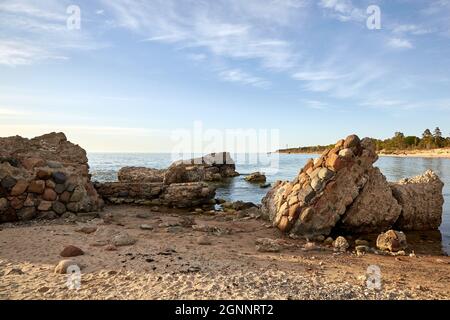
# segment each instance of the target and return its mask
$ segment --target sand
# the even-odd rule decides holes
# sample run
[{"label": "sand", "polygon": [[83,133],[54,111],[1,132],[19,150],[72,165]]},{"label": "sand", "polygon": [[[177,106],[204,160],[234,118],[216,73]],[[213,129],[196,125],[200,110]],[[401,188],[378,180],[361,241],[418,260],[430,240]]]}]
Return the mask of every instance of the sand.
[{"label": "sand", "polygon": [[[99,230],[88,235],[76,231],[93,217],[0,225],[0,299],[450,299],[450,258],[437,253],[427,254],[425,249],[416,248],[416,255],[396,257],[371,254],[359,256],[351,252],[337,254],[330,248],[323,246],[314,247],[307,252],[304,247],[306,241],[286,238],[264,221],[251,217],[238,218],[233,214],[193,214],[177,210],[167,210],[152,212],[149,208],[129,206],[108,206],[102,214],[103,219],[95,219],[88,222]],[[81,285],[78,290],[71,290],[66,286],[67,275],[54,274],[55,265],[62,259],[59,254],[66,245],[74,245],[86,252],[82,256],[71,258],[82,266]],[[117,251],[108,251],[104,239],[116,232],[125,232],[138,240],[133,246],[117,247]],[[282,251],[273,253],[259,252],[254,248],[256,238],[281,239]],[[381,290],[371,289],[366,286],[366,270],[371,265],[377,265],[381,271]],[[186,217],[193,218],[200,231],[186,224]],[[153,230],[141,230],[141,224],[145,224]],[[207,232],[205,226],[209,226],[212,232]]]},{"label": "sand", "polygon": [[443,148],[441,149],[424,150],[404,151],[396,151],[395,153],[391,154],[379,153],[379,156],[396,157],[412,157],[433,158],[450,158],[450,148]]}]

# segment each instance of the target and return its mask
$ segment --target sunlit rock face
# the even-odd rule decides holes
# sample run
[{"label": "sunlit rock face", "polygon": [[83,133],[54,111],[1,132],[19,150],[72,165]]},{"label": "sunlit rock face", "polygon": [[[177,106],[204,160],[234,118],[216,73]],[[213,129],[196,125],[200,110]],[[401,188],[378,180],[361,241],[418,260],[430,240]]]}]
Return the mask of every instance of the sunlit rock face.
[{"label": "sunlit rock face", "polygon": [[[436,181],[440,181],[437,177],[423,183],[429,187],[414,187],[419,189],[414,198],[407,198],[405,188],[413,188],[394,184],[389,184],[378,168],[373,166],[374,162],[378,159],[373,142],[368,138],[361,140],[354,134],[345,139],[338,141],[334,147],[325,151],[319,158],[310,160],[301,170],[296,178],[290,182],[277,182],[263,200],[262,210],[265,217],[273,222],[281,231],[303,236],[328,235],[335,229],[349,233],[368,233],[385,231],[396,224],[405,226],[405,219],[414,220],[413,216],[422,215],[424,222],[412,226],[413,230],[419,228],[436,229],[440,223],[436,217],[442,217],[442,189]],[[422,212],[425,207],[425,203],[433,207],[432,214],[426,215]],[[409,206],[416,209],[409,208],[406,202],[417,203]],[[432,206],[431,201],[438,199]],[[430,192],[436,196],[429,196]]]},{"label": "sunlit rock face", "polygon": [[88,161],[85,150],[69,141],[63,133],[52,133],[29,139],[18,136],[5,138],[0,138],[0,222],[7,222],[21,220],[29,220],[35,218],[55,218],[69,211],[73,213],[97,211],[103,207],[103,201],[94,188],[89,173]]}]

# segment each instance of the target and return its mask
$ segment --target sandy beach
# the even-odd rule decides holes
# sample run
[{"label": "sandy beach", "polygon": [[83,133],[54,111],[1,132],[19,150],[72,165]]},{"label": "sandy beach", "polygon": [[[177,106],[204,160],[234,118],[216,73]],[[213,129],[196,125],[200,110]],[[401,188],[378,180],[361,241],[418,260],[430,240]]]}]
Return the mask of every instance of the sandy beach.
[{"label": "sandy beach", "polygon": [[[428,249],[422,251],[421,246],[440,246],[431,240],[422,239],[418,245],[413,244],[409,247],[416,254],[396,257],[371,254],[358,256],[350,250],[345,253],[337,253],[321,243],[307,244],[305,240],[296,240],[288,238],[257,217],[241,217],[231,213],[196,214],[178,210],[164,209],[151,211],[148,207],[122,206],[107,206],[99,219],[88,215],[82,217],[1,225],[0,230],[0,299],[450,299],[450,258],[436,253],[430,254]],[[67,275],[54,273],[55,266],[62,258],[59,253],[66,245],[75,245],[86,253],[72,259],[82,267],[81,286],[79,290],[69,290],[66,285]],[[368,289],[366,285],[366,269],[372,265],[380,266],[382,285],[380,290]],[[134,245],[115,247],[108,245],[105,237],[124,231],[138,241]],[[257,252],[254,241],[259,238],[277,239],[282,248],[280,252]],[[81,227],[92,226],[95,232],[88,234],[80,232]]]},{"label": "sandy beach", "polygon": [[[391,153],[381,152],[376,153],[382,157],[406,157],[439,158],[450,158],[450,148],[441,148],[443,149],[421,150],[409,150],[395,151]],[[287,154],[307,154],[311,155],[311,157],[315,156],[320,155],[320,153],[310,152],[280,152]]]},{"label": "sandy beach", "polygon": [[442,149],[425,150],[403,151],[398,151],[391,153],[385,153],[381,152],[377,154],[380,156],[387,157],[412,157],[433,158],[450,158],[450,149],[448,148],[444,148]]}]

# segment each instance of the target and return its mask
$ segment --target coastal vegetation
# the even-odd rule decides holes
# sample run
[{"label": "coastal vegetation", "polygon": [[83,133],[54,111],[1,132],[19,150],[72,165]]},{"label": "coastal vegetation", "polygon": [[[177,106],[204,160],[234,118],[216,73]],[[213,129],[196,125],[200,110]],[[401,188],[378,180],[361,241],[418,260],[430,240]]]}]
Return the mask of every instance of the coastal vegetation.
[{"label": "coastal vegetation", "polygon": [[[372,138],[375,144],[377,152],[386,154],[391,153],[395,153],[405,151],[412,151],[431,150],[443,148],[450,148],[450,136],[444,137],[440,128],[436,127],[433,132],[429,129],[425,129],[421,136],[405,136],[405,134],[401,132],[396,132],[392,138],[384,139],[380,139]],[[277,151],[280,153],[320,153],[329,148],[331,148],[335,145],[332,144],[328,145],[322,145],[281,149]]]}]

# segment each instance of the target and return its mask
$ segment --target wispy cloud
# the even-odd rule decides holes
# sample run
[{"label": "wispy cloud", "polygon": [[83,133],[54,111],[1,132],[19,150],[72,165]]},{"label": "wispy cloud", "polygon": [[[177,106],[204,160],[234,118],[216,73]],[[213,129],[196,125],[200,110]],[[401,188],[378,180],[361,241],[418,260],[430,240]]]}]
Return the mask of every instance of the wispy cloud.
[{"label": "wispy cloud", "polygon": [[354,64],[342,63],[339,64],[335,63],[335,59],[341,60],[335,57],[324,62],[316,64],[320,67],[319,71],[304,71],[295,73],[291,76],[296,80],[301,81],[303,90],[315,93],[326,93],[335,98],[343,99],[358,96],[360,92],[384,76],[387,71],[382,67],[375,63],[361,62],[356,66]]},{"label": "wispy cloud", "polygon": [[365,20],[366,18],[364,11],[354,6],[351,0],[320,0],[319,5],[322,8],[330,10],[330,15],[336,18],[341,21],[345,22],[350,21],[358,21],[360,22]]},{"label": "wispy cloud", "polygon": [[255,87],[266,88],[268,87],[270,83],[262,78],[251,75],[241,70],[237,69],[230,69],[228,70],[224,70],[219,73],[219,77],[223,80],[228,82],[232,82],[244,84],[253,86]]},{"label": "wispy cloud", "polygon": [[409,40],[401,38],[390,38],[387,43],[388,46],[397,49],[412,49],[413,47],[412,43]]},{"label": "wispy cloud", "polygon": [[4,40],[0,39],[0,64],[11,66],[25,65],[29,65],[40,60],[48,59],[67,60],[68,56],[58,55],[43,47],[34,44],[24,40],[21,41],[17,40]]},{"label": "wispy cloud", "polygon": [[87,30],[70,30],[67,28],[66,21],[69,15],[65,12],[70,3],[64,0],[60,1],[51,0],[38,2],[27,0],[16,1],[6,0],[0,3],[0,64],[11,66],[28,65],[44,60],[51,59],[69,59],[69,50],[92,50],[104,46],[92,38]]},{"label": "wispy cloud", "polygon": [[329,106],[328,103],[316,100],[302,100],[301,103],[308,108],[318,110],[324,110],[328,109]]},{"label": "wispy cloud", "polygon": [[29,112],[16,109],[18,108],[4,107],[0,107],[0,117],[19,117],[28,116],[32,114],[33,113]]},{"label": "wispy cloud", "polygon": [[148,2],[119,0],[113,2],[104,0],[104,4],[113,13],[117,26],[124,27],[142,35],[145,41],[162,42],[176,44],[182,48],[200,48],[210,55],[228,59],[257,60],[263,68],[273,70],[286,70],[297,64],[298,53],[291,42],[284,39],[276,29],[288,26],[299,28],[306,0],[270,0],[261,5],[260,1],[251,0],[243,1],[234,0],[228,1],[194,2],[169,0]]},{"label": "wispy cloud", "polygon": [[431,29],[424,26],[417,25],[413,24],[399,24],[394,27],[392,31],[396,34],[402,34],[421,35],[425,35],[433,32]]},{"label": "wispy cloud", "polygon": [[318,81],[331,80],[335,80],[340,79],[345,77],[345,75],[336,74],[332,72],[326,71],[314,71],[312,72],[300,72],[294,73],[292,77],[297,80],[304,81]]}]

